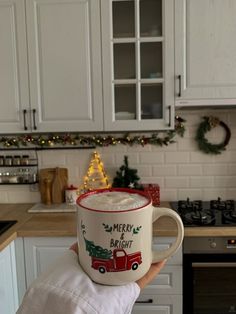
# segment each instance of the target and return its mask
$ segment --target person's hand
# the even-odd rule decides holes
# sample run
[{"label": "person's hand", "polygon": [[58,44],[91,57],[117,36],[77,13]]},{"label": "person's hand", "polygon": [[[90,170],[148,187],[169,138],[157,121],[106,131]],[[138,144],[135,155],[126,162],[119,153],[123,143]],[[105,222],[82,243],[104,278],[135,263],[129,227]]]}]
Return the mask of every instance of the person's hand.
[{"label": "person's hand", "polygon": [[[142,289],[152,281],[159,273],[164,266],[166,262],[166,260],[163,261],[155,263],[153,263],[150,267],[148,271],[143,277],[136,281],[136,282],[139,286],[141,290]],[[78,254],[78,245],[79,244],[75,243],[69,248],[72,250],[77,254]]]},{"label": "person's hand", "polygon": [[136,281],[136,282],[139,286],[141,290],[142,289],[152,281],[159,273],[164,266],[166,262],[166,260],[159,262],[151,264],[151,265],[148,271],[143,277]]}]

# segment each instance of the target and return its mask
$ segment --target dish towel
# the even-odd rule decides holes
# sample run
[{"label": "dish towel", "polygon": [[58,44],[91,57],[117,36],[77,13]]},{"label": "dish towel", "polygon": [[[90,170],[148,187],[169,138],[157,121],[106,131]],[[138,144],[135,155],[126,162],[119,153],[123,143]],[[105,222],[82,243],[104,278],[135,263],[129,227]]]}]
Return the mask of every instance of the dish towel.
[{"label": "dish towel", "polygon": [[46,272],[38,277],[31,285],[24,296],[23,301],[16,314],[104,314],[127,314],[131,313],[134,304],[140,293],[140,288],[136,283],[132,283],[122,286],[105,286],[94,283],[82,270],[78,262],[78,256],[74,251],[68,250],[63,257]]}]

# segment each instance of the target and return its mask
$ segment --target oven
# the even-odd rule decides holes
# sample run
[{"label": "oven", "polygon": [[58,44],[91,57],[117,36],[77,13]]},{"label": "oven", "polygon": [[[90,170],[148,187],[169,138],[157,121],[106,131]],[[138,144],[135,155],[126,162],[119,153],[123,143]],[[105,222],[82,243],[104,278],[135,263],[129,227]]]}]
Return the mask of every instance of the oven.
[{"label": "oven", "polygon": [[[223,314],[236,313],[236,237],[214,236],[204,237],[199,236],[197,237],[185,237],[183,244],[183,314]],[[186,200],[172,203],[172,208],[176,210],[181,216],[185,228],[192,227],[210,228],[227,227],[236,227],[236,202],[232,200],[223,201],[219,199],[207,202]]]},{"label": "oven", "polygon": [[183,268],[183,314],[223,314],[236,313],[236,238],[217,237],[217,238],[198,238],[186,238],[184,241]]}]

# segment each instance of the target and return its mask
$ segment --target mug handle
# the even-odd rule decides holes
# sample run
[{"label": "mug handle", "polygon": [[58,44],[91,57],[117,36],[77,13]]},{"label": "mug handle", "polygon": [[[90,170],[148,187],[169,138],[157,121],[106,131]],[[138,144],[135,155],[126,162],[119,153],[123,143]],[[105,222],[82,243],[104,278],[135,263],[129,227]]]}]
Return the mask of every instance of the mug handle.
[{"label": "mug handle", "polygon": [[178,250],[182,243],[184,235],[184,229],[182,221],[180,217],[176,212],[169,208],[165,208],[153,207],[153,222],[160,218],[161,217],[166,216],[171,218],[174,219],[177,225],[177,236],[175,241],[171,246],[171,247],[163,251],[152,251],[152,263],[158,262],[163,260],[171,256]]}]

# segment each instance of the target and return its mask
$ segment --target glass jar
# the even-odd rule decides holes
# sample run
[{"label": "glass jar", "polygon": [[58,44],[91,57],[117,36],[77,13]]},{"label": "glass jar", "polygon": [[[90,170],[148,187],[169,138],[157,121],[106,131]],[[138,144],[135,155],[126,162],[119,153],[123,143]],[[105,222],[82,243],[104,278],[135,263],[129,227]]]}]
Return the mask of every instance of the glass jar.
[{"label": "glass jar", "polygon": [[20,165],[21,163],[21,156],[19,155],[15,155],[13,158],[12,164],[15,165]]},{"label": "glass jar", "polygon": [[13,165],[12,164],[12,156],[10,155],[6,155],[4,162],[4,165],[9,166]]},{"label": "glass jar", "polygon": [[0,155],[0,166],[3,166],[4,164],[4,156],[2,155]]},{"label": "glass jar", "polygon": [[21,165],[28,165],[29,163],[29,155],[23,155],[21,159]]}]

